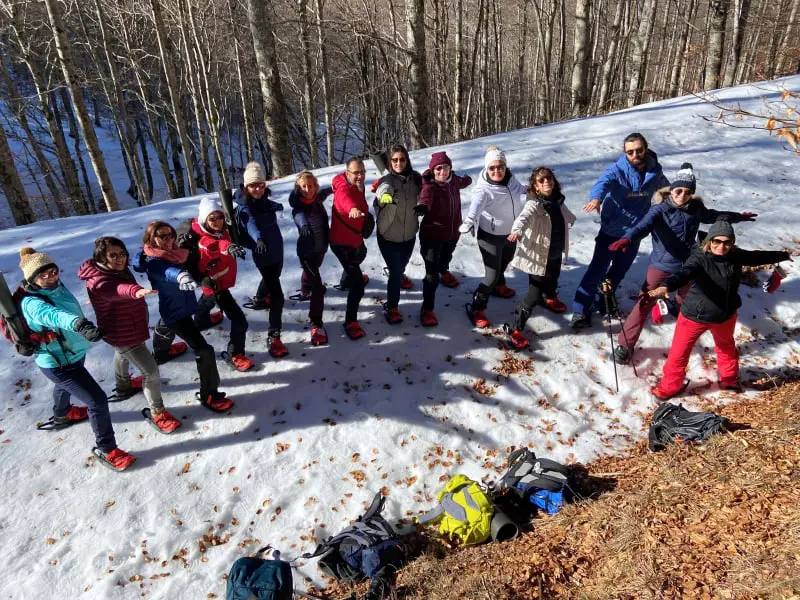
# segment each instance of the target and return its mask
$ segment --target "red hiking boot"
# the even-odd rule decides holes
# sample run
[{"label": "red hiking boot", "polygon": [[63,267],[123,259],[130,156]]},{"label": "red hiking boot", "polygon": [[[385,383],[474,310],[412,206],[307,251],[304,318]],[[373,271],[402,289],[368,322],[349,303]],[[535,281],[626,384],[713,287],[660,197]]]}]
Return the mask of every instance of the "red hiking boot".
[{"label": "red hiking boot", "polygon": [[564,313],[567,309],[567,305],[558,299],[558,296],[553,298],[546,298],[543,303],[546,308],[551,311],[555,313]]},{"label": "red hiking boot", "polygon": [[367,274],[363,273],[362,272],[362,276],[363,284],[366,286],[369,281],[369,277]]},{"label": "red hiking boot", "polygon": [[470,318],[474,326],[480,328],[486,328],[490,326],[490,322],[487,317],[484,310],[470,310]]},{"label": "red hiking boot", "polygon": [[200,398],[200,394],[199,391],[196,395],[202,405],[212,411],[222,413],[230,409],[234,404],[233,400],[226,397],[224,392],[211,392],[205,399]]},{"label": "red hiking boot", "polygon": [[269,334],[268,341],[268,350],[270,355],[274,358],[280,358],[288,354],[288,350],[282,342],[280,338],[280,333]]},{"label": "red hiking boot", "polygon": [[214,326],[218,325],[223,319],[223,313],[220,311],[217,311],[210,313],[209,317],[210,319],[211,325]]},{"label": "red hiking boot", "polygon": [[521,331],[515,329],[509,333],[509,339],[512,345],[517,349],[523,349],[529,347],[529,341]]},{"label": "red hiking boot", "polygon": [[450,271],[446,271],[441,275],[440,282],[446,287],[450,288],[454,288],[458,286],[460,282]]},{"label": "red hiking boot", "polygon": [[312,326],[311,331],[311,342],[312,346],[317,346],[324,345],[328,343],[328,337],[325,329],[321,326]]},{"label": "red hiking boot", "polygon": [[243,372],[247,371],[254,366],[254,362],[243,353],[238,354],[230,356],[230,362],[238,371]]},{"label": "red hiking boot", "polygon": [[401,283],[400,285],[401,289],[408,290],[413,288],[413,284],[411,280],[404,274],[402,276]]},{"label": "red hiking boot", "polygon": [[88,408],[85,406],[80,406],[70,405],[70,407],[66,414],[62,417],[57,417],[55,418],[71,422],[79,422],[88,419]]},{"label": "red hiking boot", "polygon": [[513,297],[516,293],[515,289],[510,288],[504,284],[499,284],[501,285],[497,285],[492,293],[492,295],[503,298],[508,298]]},{"label": "red hiking boot", "polygon": [[438,325],[438,321],[436,316],[433,310],[425,310],[424,308],[421,312],[421,324],[425,327],[432,327]]},{"label": "red hiking boot", "polygon": [[152,414],[152,422],[159,430],[165,433],[170,433],[181,426],[181,422],[165,409],[157,414]]},{"label": "red hiking boot", "polygon": [[117,447],[102,457],[109,466],[115,470],[122,471],[129,467],[136,459],[133,455]]},{"label": "red hiking boot", "polygon": [[403,317],[398,308],[385,308],[385,317],[388,323],[393,325],[403,323]]},{"label": "red hiking boot", "polygon": [[188,350],[188,345],[184,342],[177,342],[170,345],[168,353],[168,358],[171,359],[178,357],[184,354]]},{"label": "red hiking boot", "polygon": [[345,330],[348,337],[352,340],[356,340],[361,338],[365,336],[366,334],[357,321],[353,321],[345,324]]}]

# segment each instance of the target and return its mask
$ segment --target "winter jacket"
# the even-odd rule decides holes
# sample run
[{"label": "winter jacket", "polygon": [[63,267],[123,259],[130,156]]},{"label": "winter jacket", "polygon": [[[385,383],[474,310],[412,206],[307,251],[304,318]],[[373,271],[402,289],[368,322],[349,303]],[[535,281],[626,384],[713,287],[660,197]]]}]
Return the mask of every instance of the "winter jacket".
[{"label": "winter jacket", "polygon": [[365,214],[369,211],[364,192],[359,187],[348,182],[345,173],[340,173],[333,178],[332,187],[334,195],[329,238],[330,243],[340,245],[357,248],[363,243],[363,237],[361,233],[364,223],[364,216],[352,220],[349,216],[350,210],[355,207]]},{"label": "winter jacket", "polygon": [[104,341],[115,347],[131,347],[143,344],[150,336],[148,327],[149,311],[144,298],[137,299],[135,294],[142,289],[129,269],[118,271],[102,268],[92,259],[88,259],[78,269],[78,278],[85,281],[90,301],[95,312],[97,324],[103,335]]},{"label": "winter jacket", "polygon": [[688,258],[695,242],[700,223],[711,223],[721,219],[734,223],[742,220],[741,214],[735,212],[719,211],[707,208],[700,197],[694,198],[681,207],[676,206],[670,197],[668,188],[663,188],[654,195],[654,203],[644,217],[634,226],[626,231],[622,237],[637,242],[651,232],[653,247],[650,258],[650,266],[667,273],[677,273]]},{"label": "winter jacket", "polygon": [[[418,217],[413,211],[418,202],[422,185],[421,174],[409,168],[402,174],[393,172],[385,174],[378,182],[374,204],[377,231],[386,241],[395,242],[405,242],[415,238],[419,227]],[[392,196],[392,203],[380,205],[380,198],[385,194]]]},{"label": "winter jacket", "polygon": [[489,182],[485,168],[481,173],[473,190],[471,204],[469,209],[468,218],[480,228],[489,234],[507,236],[511,231],[513,223],[523,210],[523,201],[521,197],[526,194],[527,190],[513,175],[510,169],[506,169],[506,174],[502,182],[498,183]]},{"label": "winter jacket", "polygon": [[292,208],[292,216],[299,231],[305,225],[309,225],[312,232],[311,239],[306,240],[298,235],[297,252],[299,258],[312,254],[323,254],[327,252],[329,240],[329,222],[327,212],[324,205],[324,201],[332,192],[330,187],[320,188],[314,200],[306,200],[296,189],[289,194],[289,203]]},{"label": "winter jacket", "polygon": [[[529,197],[521,213],[514,222],[511,232],[521,236],[517,243],[516,252],[511,264],[516,268],[528,274],[543,276],[545,272],[549,253],[552,231],[552,224],[550,215],[546,211],[542,199],[534,195]],[[565,261],[568,257],[569,237],[569,228],[574,224],[576,217],[566,206],[562,194],[556,201],[563,216],[564,226],[564,249]]]},{"label": "winter jacket", "polygon": [[168,326],[188,316],[193,316],[197,308],[197,299],[194,291],[181,291],[178,285],[178,275],[187,270],[183,264],[174,264],[160,258],[148,257],[142,251],[135,255],[132,265],[136,272],[146,273],[153,289],[158,291],[159,312],[162,320]]},{"label": "winter jacket", "polygon": [[755,266],[780,262],[789,259],[789,254],[784,251],[748,251],[734,247],[725,256],[717,256],[703,251],[696,245],[690,256],[679,272],[670,276],[663,284],[671,291],[675,291],[690,282],[693,282],[681,306],[683,316],[695,322],[715,324],[722,323],[733,316],[742,303],[738,292],[743,266]]},{"label": "winter jacket", "polygon": [[[21,311],[29,328],[34,332],[54,331],[56,339],[45,344],[40,345],[34,355],[35,362],[39,367],[46,368],[66,367],[83,359],[89,346],[89,342],[75,331],[76,322],[84,316],[80,303],[60,281],[54,289],[39,289],[31,290],[31,295],[24,296],[21,302]],[[47,297],[49,302],[37,296]]]},{"label": "winter jacket", "polygon": [[429,169],[422,174],[422,190],[420,194],[419,203],[428,209],[420,225],[420,241],[450,241],[459,239],[458,229],[462,222],[460,191],[473,183],[470,177],[466,175],[462,176],[452,174],[446,183],[440,183],[435,180],[433,172]]},{"label": "winter jacket", "polygon": [[590,191],[590,199],[599,199],[601,203],[601,233],[618,238],[629,228],[634,226],[649,210],[651,197],[655,191],[670,183],[663,174],[655,152],[648,151],[645,171],[640,171],[630,164],[624,154],[602,174]]},{"label": "winter jacket", "polygon": [[[228,248],[232,244],[230,234],[226,231],[219,233],[212,233],[200,225],[197,219],[193,219],[191,228],[197,240],[196,264],[194,266],[195,273],[200,281],[208,275],[215,283],[215,289],[205,286],[201,287],[203,295],[212,295],[217,291],[222,291],[232,288],[235,284],[237,272],[236,258],[227,253]],[[282,259],[282,243],[281,245],[281,261]]]},{"label": "winter jacket", "polygon": [[254,250],[259,239],[263,240],[267,245],[267,252],[258,256],[261,263],[274,265],[283,263],[283,240],[276,213],[282,210],[282,205],[269,199],[266,195],[260,199],[247,198],[241,188],[235,192],[234,200],[239,206],[237,213],[237,222],[240,231],[247,234],[241,236],[241,243],[249,249]]}]

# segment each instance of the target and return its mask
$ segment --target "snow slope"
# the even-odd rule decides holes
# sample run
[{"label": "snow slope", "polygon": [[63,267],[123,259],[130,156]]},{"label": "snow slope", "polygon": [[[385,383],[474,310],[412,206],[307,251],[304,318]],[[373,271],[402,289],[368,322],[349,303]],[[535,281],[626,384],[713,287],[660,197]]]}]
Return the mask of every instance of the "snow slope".
[{"label": "snow slope", "polygon": [[[243,375],[220,365],[224,390],[237,401],[230,415],[216,416],[192,401],[198,383],[190,355],[162,367],[166,404],[185,424],[174,436],[159,435],[141,419],[142,395],[111,407],[119,444],[139,457],[131,471],[116,475],[89,459],[92,437],[88,424],[49,434],[33,428],[50,414],[50,383],[8,344],[0,343],[0,382],[6,399],[0,422],[0,466],[3,476],[0,530],[6,551],[0,554],[0,598],[224,598],[224,577],[235,559],[269,542],[293,558],[347,524],[381,487],[389,496],[387,515],[396,522],[428,507],[448,473],[462,472],[474,478],[496,478],[509,446],[528,444],[538,453],[563,461],[587,461],[600,454],[617,451],[643,434],[643,420],[654,406],[647,384],[659,372],[671,340],[674,320],[645,329],[636,359],[638,379],[630,367],[619,368],[620,391],[616,394],[607,332],[599,326],[575,336],[568,327],[569,316],[536,311],[528,327],[536,332],[530,352],[506,355],[495,338],[469,328],[463,309],[483,272],[474,238],[462,238],[451,267],[464,283],[455,290],[439,288],[436,329],[418,326],[423,265],[416,252],[407,272],[416,285],[401,296],[402,326],[387,326],[378,305],[385,295],[383,263],[373,237],[364,269],[371,277],[359,316],[368,336],[354,343],[343,336],[344,295],[329,288],[325,312],[330,346],[310,348],[306,304],[286,301],[284,336],[291,355],[277,362],[266,353],[266,313],[250,312],[249,351],[261,368]],[[714,107],[693,96],[641,106],[611,115],[524,130],[448,146],[457,171],[478,175],[488,143],[502,146],[517,177],[526,179],[535,165],[553,166],[578,220],[571,235],[571,257],[560,280],[562,298],[569,302],[591,254],[599,218],[580,212],[594,179],[618,156],[623,136],[638,129],[647,137],[669,176],[687,159],[699,174],[698,191],[711,207],[759,212],[757,223],[737,225],[738,243],[745,248],[800,248],[798,158],[761,131],[712,125],[698,117],[717,113]],[[146,223],[158,217],[176,223],[194,214],[197,199],[182,199],[113,214],[70,218],[0,231],[0,268],[11,283],[19,278],[17,249],[27,244],[56,256],[68,287],[86,304],[88,296],[74,273],[100,234],[116,234],[136,250]],[[758,379],[800,364],[800,281],[794,269],[774,296],[744,286],[738,331],[744,379]],[[711,338],[704,337],[691,357],[689,401],[731,398],[717,391]],[[273,183],[274,198],[287,204],[281,223],[287,249],[283,280],[287,295],[299,287],[299,267],[293,251],[297,236],[286,200],[290,179]],[[113,386],[112,348],[100,342],[87,355],[87,367],[109,392]],[[619,294],[622,310],[628,310],[645,273],[650,245],[646,241]],[[722,90],[720,99],[757,109],[766,90],[775,95],[776,83]],[[235,294],[240,300],[254,292],[258,274],[250,261],[244,261]],[[513,315],[513,300],[491,299],[487,315],[497,327]],[[315,566],[300,559],[295,584],[302,586],[304,577],[320,581]],[[327,282],[337,282],[341,267],[329,253],[322,271]],[[207,335],[216,348],[224,349],[228,321]],[[434,149],[411,153],[413,163],[421,171]],[[512,272],[508,284],[524,294],[528,278]],[[776,82],[800,91],[800,76]],[[324,184],[341,168],[317,171]],[[156,302],[149,301],[153,323],[157,316]],[[469,189],[461,196],[466,211]]]}]

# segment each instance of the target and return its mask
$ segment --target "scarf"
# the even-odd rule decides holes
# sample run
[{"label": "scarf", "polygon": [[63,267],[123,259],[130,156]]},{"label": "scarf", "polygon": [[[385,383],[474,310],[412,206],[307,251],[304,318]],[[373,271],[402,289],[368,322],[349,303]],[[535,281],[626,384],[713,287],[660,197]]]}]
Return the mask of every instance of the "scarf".
[{"label": "scarf", "polygon": [[142,247],[146,256],[161,259],[174,264],[181,264],[185,263],[189,255],[189,250],[182,248],[175,248],[171,250],[166,250],[153,247],[153,246],[146,245]]}]

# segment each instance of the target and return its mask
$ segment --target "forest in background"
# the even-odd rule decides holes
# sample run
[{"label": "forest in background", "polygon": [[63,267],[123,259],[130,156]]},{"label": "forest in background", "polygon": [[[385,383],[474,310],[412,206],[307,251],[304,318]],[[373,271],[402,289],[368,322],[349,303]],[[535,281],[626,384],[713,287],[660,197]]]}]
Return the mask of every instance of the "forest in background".
[{"label": "forest in background", "polygon": [[116,210],[120,207],[95,130],[105,127],[118,139],[130,183],[127,191],[141,206],[165,198],[154,196],[154,177],[170,199],[235,186],[247,161],[261,160],[272,177],[341,162],[351,154],[365,154],[401,142],[414,149],[605,112],[646,102],[800,72],[798,0],[411,0],[378,3],[365,0],[43,0],[0,0],[0,120],[0,183],[16,225],[42,218]]}]

